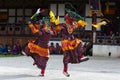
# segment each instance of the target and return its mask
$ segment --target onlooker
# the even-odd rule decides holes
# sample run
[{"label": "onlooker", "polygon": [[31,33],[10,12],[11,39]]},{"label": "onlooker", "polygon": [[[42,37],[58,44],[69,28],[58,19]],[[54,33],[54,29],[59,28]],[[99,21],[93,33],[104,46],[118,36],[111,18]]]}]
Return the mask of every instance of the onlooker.
[{"label": "onlooker", "polygon": [[21,54],[21,50],[22,50],[20,45],[19,44],[18,42],[16,45],[15,43],[12,50],[13,54],[17,54],[17,55]]},{"label": "onlooker", "polygon": [[14,43],[12,51],[14,55],[15,54],[18,54],[17,47],[16,43],[15,45]]},{"label": "onlooker", "polygon": [[18,54],[22,54],[21,51],[22,49],[19,43],[18,42],[16,46],[17,48]]},{"label": "onlooker", "polygon": [[118,37],[120,36],[119,32],[116,32],[115,36]]},{"label": "onlooker", "polygon": [[56,43],[55,52],[55,54],[62,54],[62,47],[58,44],[60,43]]},{"label": "onlooker", "polygon": [[0,44],[0,53],[3,54],[7,54],[8,52],[8,50],[7,45]]},{"label": "onlooker", "polygon": [[3,53],[3,46],[4,45],[0,44],[0,53]]},{"label": "onlooker", "polygon": [[8,47],[8,54],[12,54],[12,48],[9,44]]},{"label": "onlooker", "polygon": [[6,45],[3,45],[3,54],[8,54],[8,45],[4,44]]},{"label": "onlooker", "polygon": [[55,50],[54,43],[52,41],[49,47],[50,54],[55,54]]}]

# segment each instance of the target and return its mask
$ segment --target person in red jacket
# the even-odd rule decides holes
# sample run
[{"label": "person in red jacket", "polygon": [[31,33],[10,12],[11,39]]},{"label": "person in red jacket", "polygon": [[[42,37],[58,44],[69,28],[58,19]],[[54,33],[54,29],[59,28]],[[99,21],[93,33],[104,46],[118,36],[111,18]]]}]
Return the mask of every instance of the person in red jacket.
[{"label": "person in red jacket", "polygon": [[49,48],[50,54],[55,54],[55,49],[54,44],[55,43],[51,42]]},{"label": "person in red jacket", "polygon": [[55,52],[55,54],[59,55],[62,54],[62,48],[59,43],[56,43]]}]

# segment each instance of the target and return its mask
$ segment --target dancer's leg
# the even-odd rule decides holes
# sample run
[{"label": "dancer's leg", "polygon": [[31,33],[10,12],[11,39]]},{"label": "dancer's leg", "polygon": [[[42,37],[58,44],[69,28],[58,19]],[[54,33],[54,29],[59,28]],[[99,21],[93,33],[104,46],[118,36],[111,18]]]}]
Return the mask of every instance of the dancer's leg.
[{"label": "dancer's leg", "polygon": [[70,75],[68,72],[68,64],[63,63],[65,64],[64,65],[63,74],[67,77],[71,76]]},{"label": "dancer's leg", "polygon": [[45,73],[45,70],[43,69],[41,69],[40,76],[43,77]]}]

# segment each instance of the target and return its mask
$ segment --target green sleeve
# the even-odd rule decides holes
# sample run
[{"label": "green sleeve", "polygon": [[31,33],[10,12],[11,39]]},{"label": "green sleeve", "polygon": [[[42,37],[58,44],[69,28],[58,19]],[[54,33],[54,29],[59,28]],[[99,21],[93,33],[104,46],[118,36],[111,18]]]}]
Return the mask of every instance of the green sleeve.
[{"label": "green sleeve", "polygon": [[33,20],[40,14],[36,14],[36,13],[30,18]]}]

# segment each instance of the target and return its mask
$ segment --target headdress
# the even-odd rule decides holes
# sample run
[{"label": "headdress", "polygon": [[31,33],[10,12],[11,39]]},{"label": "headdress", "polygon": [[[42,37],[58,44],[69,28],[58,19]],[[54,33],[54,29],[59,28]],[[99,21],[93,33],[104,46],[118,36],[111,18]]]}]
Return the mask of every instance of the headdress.
[{"label": "headdress", "polygon": [[75,10],[73,11],[67,8],[65,8],[65,10],[67,13],[65,17],[65,21],[68,23],[72,23],[73,21],[77,21],[78,24],[83,27],[86,26],[85,17],[80,16],[76,11],[76,10],[72,5],[71,3],[66,3],[67,6],[68,4],[71,8],[71,9]]},{"label": "headdress", "polygon": [[40,28],[47,27],[49,28],[50,20],[49,16],[43,16],[43,14],[45,11],[45,9],[40,9],[39,17],[39,21],[37,22],[40,24]]}]

